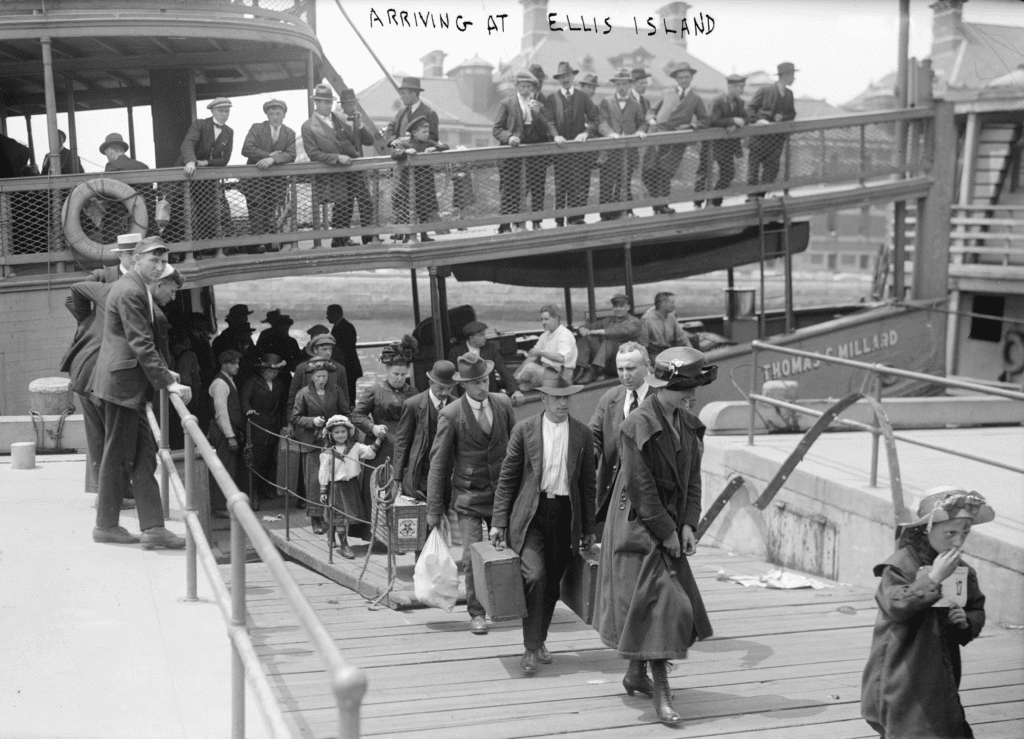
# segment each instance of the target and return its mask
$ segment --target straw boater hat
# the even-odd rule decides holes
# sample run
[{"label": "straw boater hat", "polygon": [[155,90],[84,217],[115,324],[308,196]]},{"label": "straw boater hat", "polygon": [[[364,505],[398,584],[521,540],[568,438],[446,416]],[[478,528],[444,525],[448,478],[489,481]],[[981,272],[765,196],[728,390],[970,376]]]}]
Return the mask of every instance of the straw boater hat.
[{"label": "straw boater hat", "polygon": [[564,76],[578,74],[579,70],[572,67],[568,62],[563,61],[558,63],[557,72],[551,76],[555,79],[560,79]]},{"label": "straw boater hat", "polygon": [[284,113],[287,113],[287,105],[284,101],[277,99],[272,99],[263,103],[262,108],[265,114],[271,107],[278,107],[282,109]]},{"label": "straw boater hat", "polygon": [[122,234],[117,237],[117,246],[111,248],[111,252],[119,253],[122,252],[133,252],[136,246],[142,239],[142,234],[136,233]]},{"label": "straw boater hat", "polygon": [[585,386],[572,384],[563,377],[561,373],[556,371],[550,367],[546,367],[543,374],[542,384],[536,389],[540,392],[552,396],[568,396],[580,392]]},{"label": "straw boater hat", "polygon": [[445,360],[437,360],[434,364],[431,370],[426,373],[429,380],[437,384],[448,387],[453,387],[456,383],[454,377],[456,370],[455,365],[449,361]]},{"label": "straw boater hat", "polygon": [[335,101],[336,99],[331,88],[325,84],[320,84],[315,86],[313,94],[310,99],[317,100],[324,100]]},{"label": "straw boater hat", "polygon": [[939,486],[927,490],[918,508],[917,520],[898,525],[897,530],[925,526],[928,532],[934,524],[960,518],[970,519],[973,525],[994,521],[994,511],[979,493],[952,486]]},{"label": "straw boater hat", "polygon": [[226,97],[217,97],[209,103],[206,106],[208,110],[212,110],[219,107],[232,107],[232,103],[230,99]]},{"label": "straw boater hat", "polygon": [[262,356],[257,367],[261,369],[280,369],[286,366],[286,362],[277,355],[273,353],[267,353]]},{"label": "straw boater hat", "polygon": [[117,147],[121,148],[123,153],[127,152],[129,148],[128,143],[124,141],[120,133],[112,133],[107,135],[104,141],[99,148],[100,153],[105,155],[106,149],[112,147]]},{"label": "straw boater hat", "polygon": [[718,365],[704,366],[705,358],[704,353],[689,347],[675,347],[663,351],[657,355],[654,361],[654,375],[647,380],[650,387],[658,388],[667,387],[671,390],[686,390],[709,384],[717,378]]},{"label": "straw boater hat", "polygon": [[478,355],[468,352],[458,357],[458,372],[453,375],[452,379],[457,382],[469,382],[489,376],[494,368],[494,362],[484,359]]}]

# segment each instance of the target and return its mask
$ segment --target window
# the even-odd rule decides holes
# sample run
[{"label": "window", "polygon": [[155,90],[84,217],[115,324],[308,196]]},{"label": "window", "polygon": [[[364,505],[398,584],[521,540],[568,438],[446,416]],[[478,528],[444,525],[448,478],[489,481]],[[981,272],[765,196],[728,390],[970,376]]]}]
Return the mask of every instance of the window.
[{"label": "window", "polygon": [[837,267],[837,255],[833,253],[827,255],[827,268],[830,270],[835,270]]},{"label": "window", "polygon": [[842,254],[840,260],[841,266],[854,266],[857,261],[857,255],[853,254]]},{"label": "window", "polygon": [[871,267],[871,259],[870,255],[866,254],[861,254],[859,258],[859,266],[861,270],[869,270]]},{"label": "window", "polygon": [[970,328],[969,338],[984,341],[996,343],[1000,342],[1002,338],[1002,319],[1005,307],[1005,300],[1003,296],[977,294],[973,296],[973,313],[993,316],[996,320],[972,316]]},{"label": "window", "polygon": [[824,262],[824,254],[809,254],[809,260],[810,264],[817,265],[822,265]]}]

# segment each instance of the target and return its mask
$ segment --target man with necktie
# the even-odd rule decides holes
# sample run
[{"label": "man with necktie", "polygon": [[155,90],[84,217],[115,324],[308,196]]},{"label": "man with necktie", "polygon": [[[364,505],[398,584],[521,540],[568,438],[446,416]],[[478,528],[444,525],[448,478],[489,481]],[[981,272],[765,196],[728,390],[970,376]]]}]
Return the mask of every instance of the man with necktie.
[{"label": "man with necktie", "polygon": [[[662,98],[653,104],[648,111],[649,132],[688,131],[707,127],[707,112],[703,101],[692,88],[691,83],[696,70],[687,63],[682,63],[671,69],[668,74],[675,79],[676,85],[665,92]],[[644,156],[643,179],[651,198],[665,198],[670,195],[672,179],[685,157],[686,144],[669,144],[653,148]],[[660,204],[653,207],[654,213],[675,213],[667,204]]]},{"label": "man with necktie", "polygon": [[[608,138],[618,138],[624,136],[636,136],[641,139],[645,138],[648,125],[640,102],[631,94],[632,78],[628,69],[622,67],[611,80],[616,90],[615,94],[601,101],[599,130],[602,136]],[[633,200],[631,186],[633,174],[639,162],[639,151],[635,149],[609,151],[600,169],[600,202],[605,203]],[[610,211],[601,213],[602,221],[620,218],[624,211]]]},{"label": "man with necktie", "polygon": [[[187,178],[192,178],[198,167],[222,167],[228,164],[233,150],[233,130],[226,125],[233,104],[227,97],[217,97],[206,106],[211,113],[211,118],[193,121],[181,145],[177,166],[183,166],[183,172]],[[190,189],[192,206],[192,239],[208,239],[233,235],[230,211],[226,198],[219,182],[215,180],[192,182]]]},{"label": "man with necktie", "polygon": [[[438,360],[427,374],[429,389],[404,401],[396,436],[393,469],[394,479],[401,481],[403,494],[416,499],[425,500],[430,466],[430,453],[437,430],[438,414],[452,399],[452,389],[457,382],[453,379],[457,367],[447,360]],[[445,511],[450,505],[450,484],[445,495]]]},{"label": "man with necktie", "polygon": [[[569,141],[584,142],[589,138],[589,130],[598,127],[599,113],[596,105],[583,91],[574,87],[574,80],[578,72],[567,62],[559,62],[557,72],[552,77],[560,82],[560,89],[548,96],[546,104],[547,117],[553,128],[553,141],[562,147]],[[579,154],[563,154],[554,157],[555,198],[555,209],[584,207],[587,203],[590,183],[590,169],[587,156]],[[584,214],[578,214],[564,218],[556,217],[556,225],[584,223]]]},{"label": "man with necktie", "polygon": [[[514,147],[549,141],[549,125],[544,113],[545,108],[538,98],[540,87],[538,79],[530,71],[516,72],[514,79],[516,91],[499,103],[492,132],[499,144]],[[530,211],[534,212],[544,210],[546,175],[549,158],[545,156],[535,156],[522,159],[503,159],[498,162],[500,202],[500,213],[504,215],[518,213],[524,210],[523,193],[524,179],[526,191],[530,198]],[[503,222],[498,229],[498,233],[525,230],[525,222]],[[533,230],[541,229],[541,220],[533,220]]]},{"label": "man with necktie", "polygon": [[451,378],[460,384],[464,392],[459,400],[443,408],[438,415],[437,433],[431,450],[428,482],[427,523],[430,528],[437,527],[446,511],[445,494],[450,484],[454,510],[457,514],[463,549],[467,609],[471,618],[471,632],[478,635],[486,635],[485,609],[477,597],[474,585],[471,556],[471,545],[484,539],[486,527],[490,526],[495,492],[515,419],[511,403],[504,395],[488,392],[490,374],[493,370],[493,363],[475,354],[467,353],[458,358],[458,372]]},{"label": "man with necktie", "polygon": [[427,118],[429,129],[429,139],[433,141],[439,141],[439,121],[437,113],[420,99],[420,93],[424,91],[418,77],[404,77],[398,88],[398,93],[402,103],[402,107],[383,132],[384,140],[389,146],[397,148],[407,148],[410,144],[410,139],[408,127],[413,120],[421,116]]},{"label": "man with necktie", "polygon": [[[713,190],[726,190],[731,184],[735,175],[735,160],[743,156],[743,148],[739,138],[725,141],[705,142],[702,146],[702,168],[698,175],[695,189],[700,191],[705,189],[705,184],[712,180],[711,159],[718,165],[718,179]],[[741,75],[734,74],[727,77],[727,92],[716,97],[712,102],[709,117],[709,126],[722,128],[731,133],[748,124],[747,113],[742,96],[746,78]],[[721,206],[722,198],[718,197],[710,200],[712,206]]]},{"label": "man with necktie", "polygon": [[[755,126],[794,120],[796,116],[793,92],[789,89],[795,79],[795,65],[789,62],[783,62],[777,66],[778,80],[775,84],[761,87],[746,105],[748,118]],[[774,182],[778,175],[781,157],[788,137],[786,134],[763,135],[750,138],[750,150],[748,168],[748,185],[765,185]],[[751,197],[760,197],[764,195],[764,191],[751,193]]]},{"label": "man with necktie", "polygon": [[[267,117],[266,121],[252,125],[244,141],[241,152],[247,158],[247,165],[255,165],[258,170],[265,171],[276,165],[294,162],[296,157],[296,133],[282,122],[288,110],[286,103],[275,98],[264,103],[263,110]],[[254,235],[272,234],[276,232],[277,210],[284,205],[288,183],[282,178],[242,179],[240,188],[246,197],[250,231]],[[260,253],[280,250],[280,244],[267,244],[249,247],[249,253]]]}]

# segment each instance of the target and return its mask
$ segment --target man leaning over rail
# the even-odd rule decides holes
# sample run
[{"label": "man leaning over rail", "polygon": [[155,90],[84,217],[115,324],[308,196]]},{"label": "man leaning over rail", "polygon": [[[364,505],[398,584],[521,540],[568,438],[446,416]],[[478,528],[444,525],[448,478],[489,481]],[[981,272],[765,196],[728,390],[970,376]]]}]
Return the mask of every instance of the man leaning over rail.
[{"label": "man leaning over rail", "polygon": [[[99,473],[99,493],[94,541],[104,543],[141,543],[144,548],[184,548],[185,541],[165,528],[159,489],[154,476],[156,468],[156,444],[145,415],[145,403],[152,398],[154,389],[165,389],[180,396],[188,404],[192,393],[167,366],[155,343],[156,306],[149,288],[163,277],[167,263],[168,248],[159,237],[148,237],[136,245],[133,270],[113,284],[108,295],[103,337],[90,391],[101,403],[104,425],[104,448]],[[136,537],[119,525],[120,505],[130,484],[136,497],[141,537]]]}]

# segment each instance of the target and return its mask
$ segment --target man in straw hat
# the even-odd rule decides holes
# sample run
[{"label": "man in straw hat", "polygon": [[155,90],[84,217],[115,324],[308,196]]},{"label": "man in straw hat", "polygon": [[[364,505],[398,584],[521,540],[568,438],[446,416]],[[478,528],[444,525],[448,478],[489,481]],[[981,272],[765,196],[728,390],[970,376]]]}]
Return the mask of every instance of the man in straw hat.
[{"label": "man in straw hat", "polygon": [[[796,116],[794,98],[790,86],[794,83],[796,68],[791,62],[782,62],[777,67],[777,83],[759,88],[747,104],[748,119],[756,125],[763,125],[794,120]],[[748,184],[753,185],[773,183],[778,175],[781,157],[788,137],[785,133],[760,136],[751,138],[748,171]],[[750,196],[757,197],[765,195],[763,191]]]},{"label": "man in straw hat", "polygon": [[[227,97],[218,97],[208,103],[207,108],[212,113],[210,118],[194,120],[181,144],[177,166],[182,166],[186,177],[191,178],[198,167],[222,167],[228,165],[233,149],[233,129],[226,124],[233,104]],[[193,207],[192,220],[194,239],[206,239],[233,235],[229,206],[219,181],[203,181],[192,184],[191,189]]]},{"label": "man in straw hat", "polygon": [[[145,403],[153,397],[154,390],[165,389],[180,396],[186,404],[192,398],[190,389],[180,383],[158,351],[155,338],[156,308],[150,288],[163,274],[167,265],[168,248],[159,237],[148,237],[135,245],[133,270],[113,283],[108,295],[103,337],[89,391],[102,404],[105,445],[99,471],[99,493],[94,541],[105,543],[139,543],[145,548],[183,548],[185,541],[165,528],[160,492],[154,476],[156,468],[156,445],[144,412]],[[137,503],[141,537],[136,537],[118,524],[121,502],[131,486]]]},{"label": "man in straw hat", "polygon": [[446,511],[445,502],[446,492],[450,483],[454,509],[457,514],[463,549],[467,603],[472,633],[482,635],[487,633],[484,608],[477,597],[472,573],[471,544],[484,540],[486,526],[490,526],[495,492],[515,418],[511,403],[504,395],[487,392],[494,363],[468,352],[458,358],[458,372],[451,378],[461,385],[464,393],[460,400],[445,407],[439,412],[437,432],[430,456],[427,520],[431,528],[438,526]]},{"label": "man in straw hat", "polygon": [[[629,695],[639,692],[652,696],[657,717],[668,725],[682,720],[672,705],[667,676],[667,660],[685,658],[693,641],[713,635],[710,623],[686,556],[696,552],[695,535],[701,512],[701,464],[703,423],[686,408],[690,391],[715,380],[718,367],[704,365],[704,354],[692,348],[671,348],[657,355],[648,385],[659,390],[657,395],[649,395],[621,424],[619,432],[620,468],[611,495],[600,558],[594,625],[604,644],[630,663],[622,684]],[[653,683],[647,675],[647,662],[651,664]]]},{"label": "man in straw hat", "polygon": [[[247,164],[256,166],[259,170],[264,171],[276,165],[294,162],[296,157],[296,133],[282,122],[288,110],[283,100],[273,99],[263,103],[263,110],[267,117],[266,121],[253,124],[246,136],[241,151],[242,155],[247,157]],[[287,191],[287,183],[283,178],[261,179],[242,179],[239,186],[246,198],[252,235],[276,233],[276,211],[284,204]],[[250,246],[249,253],[260,253],[280,250],[280,244]]]},{"label": "man in straw hat", "polygon": [[420,99],[420,93],[424,91],[418,77],[407,77],[403,78],[398,88],[398,94],[402,103],[402,107],[382,133],[386,143],[390,146],[401,148],[406,148],[410,145],[409,125],[414,119],[422,116],[426,118],[429,126],[429,139],[433,141],[439,141],[439,121],[437,113]]},{"label": "man in straw hat", "polygon": [[550,367],[539,390],[542,394],[544,412],[521,421],[513,429],[496,492],[490,539],[497,548],[507,543],[520,557],[528,614],[523,620],[524,653],[520,665],[527,676],[536,673],[538,663],[547,665],[553,660],[545,644],[555,606],[560,596],[561,579],[577,546],[588,550],[594,541],[596,486],[592,433],[587,426],[569,415],[571,396],[583,389],[583,385],[574,385]]},{"label": "man in straw hat", "polygon": [[[529,71],[521,70],[514,75],[515,93],[499,102],[492,133],[500,144],[514,147],[547,142],[550,137],[550,125],[545,112],[546,108],[538,99],[540,84],[537,78]],[[500,214],[508,215],[520,212],[524,184],[530,199],[530,212],[544,210],[546,175],[549,157],[534,157],[525,160],[509,159],[499,161]],[[498,233],[525,230],[525,222],[506,222],[499,225]],[[533,220],[534,231],[541,227],[541,220]]]},{"label": "man in straw hat", "polygon": [[99,148],[100,153],[106,157],[108,161],[105,167],[105,172],[143,170],[150,169],[147,165],[128,156],[129,144],[123,140],[122,135],[116,132],[107,135],[104,141]]},{"label": "man in straw hat", "polygon": [[[648,126],[643,109],[639,101],[631,94],[632,78],[628,69],[620,68],[610,80],[615,88],[615,93],[601,101],[599,108],[600,118],[599,129],[602,136],[608,138],[618,138],[625,136],[645,137]],[[600,202],[605,203],[632,200],[632,178],[639,162],[638,149],[609,151],[600,171]],[[601,213],[602,220],[610,220],[620,217],[624,211],[610,211]]]},{"label": "man in straw hat", "polygon": [[[589,136],[589,129],[596,129],[599,121],[599,112],[592,100],[581,90],[574,87],[574,79],[579,72],[567,62],[559,62],[557,71],[552,77],[560,83],[560,88],[549,96],[546,105],[546,116],[552,125],[554,142],[563,147],[567,141],[585,142]],[[555,208],[573,208],[585,206],[589,197],[590,171],[587,157],[577,154],[554,156]],[[584,223],[584,215],[578,214],[563,218],[556,218],[557,225]]]},{"label": "man in straw hat", "polygon": [[[430,452],[437,432],[438,414],[452,399],[452,390],[457,383],[454,377],[457,366],[446,360],[438,360],[426,374],[429,385],[428,389],[404,401],[395,441],[395,456],[393,464],[394,479],[401,481],[403,493],[407,496],[425,501],[430,467]],[[446,512],[450,505],[450,483],[445,489],[444,506]]]},{"label": "man in straw hat", "polygon": [[111,265],[92,271],[92,276],[96,281],[104,283],[114,282],[130,271],[133,266],[135,245],[143,239],[142,233],[118,234],[116,246],[110,248],[111,253],[116,254],[119,262],[117,265]]},{"label": "man in straw hat", "polygon": [[[692,79],[697,70],[685,62],[669,68],[668,73],[675,81],[675,85],[667,89],[661,99],[652,104],[647,114],[650,132],[683,131],[700,129],[707,126],[707,112],[703,101],[692,88]],[[643,166],[643,180],[652,198],[664,198],[670,196],[671,182],[685,155],[686,144],[672,144],[655,147],[645,155]],[[666,204],[654,206],[654,213],[674,213],[673,209]]]}]

